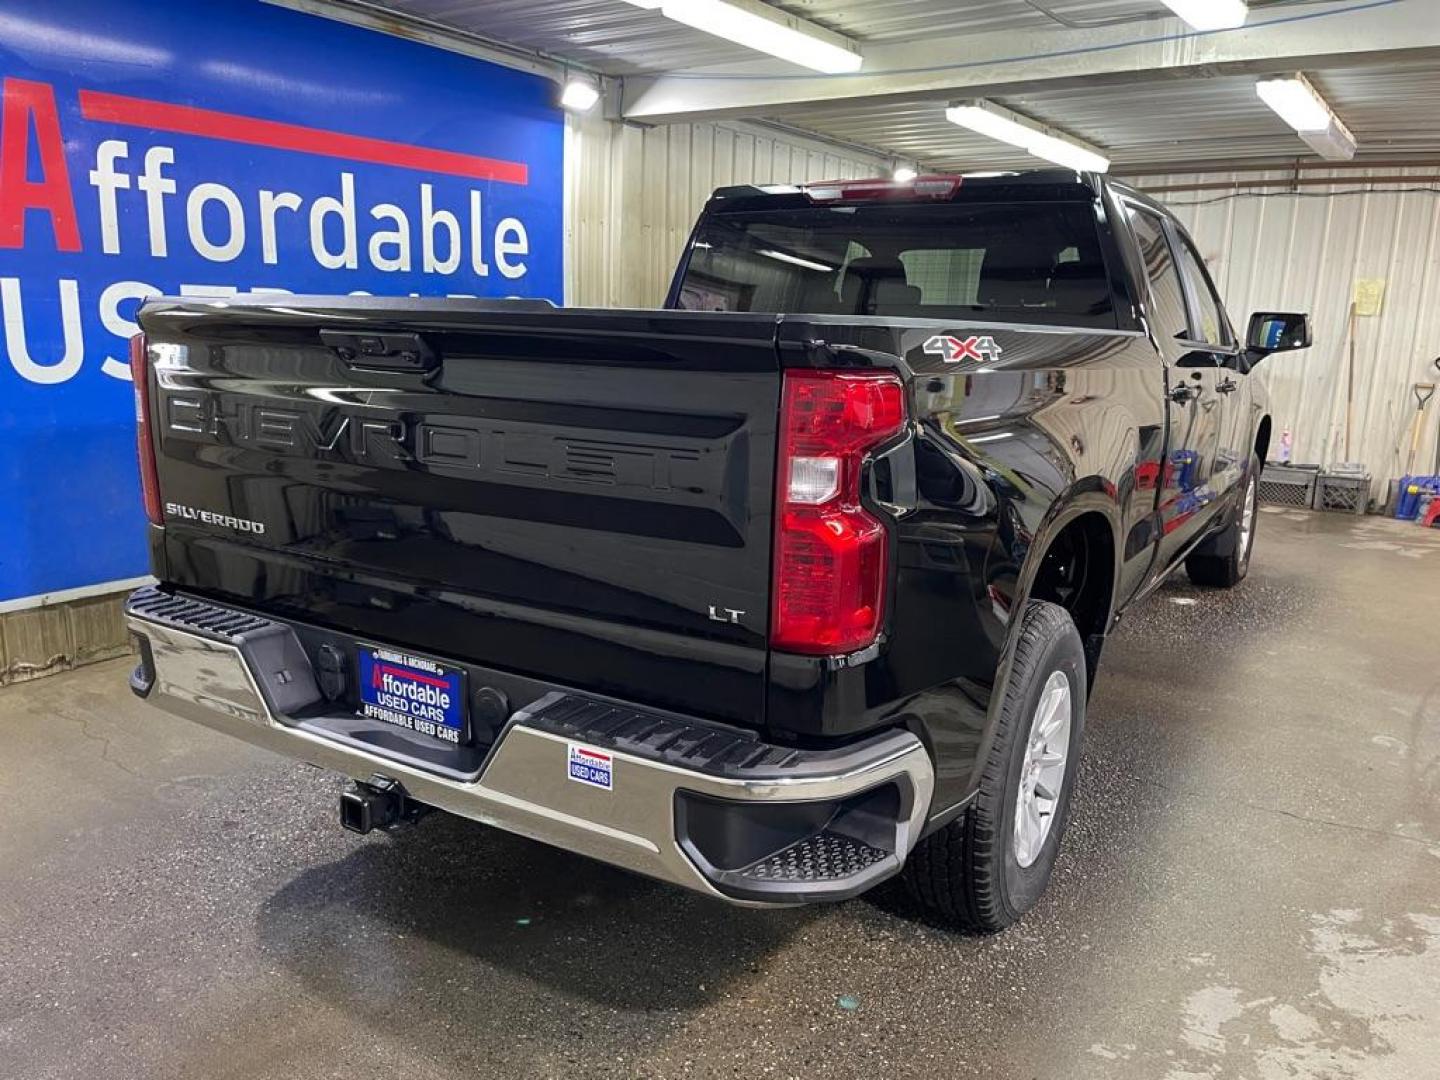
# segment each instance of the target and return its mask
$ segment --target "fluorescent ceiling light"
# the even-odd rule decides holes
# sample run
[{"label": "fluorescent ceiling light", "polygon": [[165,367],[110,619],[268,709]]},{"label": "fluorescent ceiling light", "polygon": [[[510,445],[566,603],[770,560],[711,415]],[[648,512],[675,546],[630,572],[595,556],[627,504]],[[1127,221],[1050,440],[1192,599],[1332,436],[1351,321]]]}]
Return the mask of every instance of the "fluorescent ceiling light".
[{"label": "fluorescent ceiling light", "polygon": [[864,60],[850,39],[805,20],[788,14],[758,0],[629,0],[632,4],[649,10],[659,9],[664,16],[691,27],[790,62],[828,74],[841,74],[859,71]]},{"label": "fluorescent ceiling light", "polygon": [[1326,160],[1347,161],[1354,158],[1358,147],[1355,138],[1338,118],[1332,117],[1329,126],[1322,132],[1300,132],[1300,138],[1318,155]]},{"label": "fluorescent ceiling light", "polygon": [[1108,172],[1110,165],[1108,157],[1097,148],[1062,134],[1038,122],[987,100],[982,99],[957,103],[946,109],[946,118],[954,123],[999,141],[1022,148],[1032,155],[1078,171]]},{"label": "fluorescent ceiling light", "polygon": [[1239,28],[1245,24],[1249,13],[1247,3],[1242,0],[1163,0],[1167,7],[1196,30],[1207,31]]},{"label": "fluorescent ceiling light", "polygon": [[894,168],[892,175],[893,180],[899,183],[909,183],[915,180],[918,174],[915,168],[904,165]]},{"label": "fluorescent ceiling light", "polygon": [[587,112],[596,104],[600,96],[599,87],[594,81],[586,78],[572,77],[566,82],[561,97],[561,106],[574,112]]},{"label": "fluorescent ceiling light", "polygon": [[1291,77],[1262,80],[1255,85],[1258,96],[1290,126],[1298,132],[1318,132],[1326,129],[1333,114],[1329,106],[1304,76],[1298,73]]},{"label": "fluorescent ceiling light", "polygon": [[1350,160],[1355,156],[1357,145],[1355,138],[1305,76],[1298,73],[1293,76],[1259,81],[1256,85],[1257,95],[1298,133],[1303,141],[1320,156],[1328,160]]},{"label": "fluorescent ceiling light", "polygon": [[1078,171],[1105,173],[1110,169],[1110,160],[1104,154],[1064,137],[1046,134],[1034,136],[1027,149],[1032,155]]},{"label": "fluorescent ceiling light", "polygon": [[773,259],[802,267],[822,272],[834,272],[835,267],[779,251],[773,250],[761,250],[759,254]]}]

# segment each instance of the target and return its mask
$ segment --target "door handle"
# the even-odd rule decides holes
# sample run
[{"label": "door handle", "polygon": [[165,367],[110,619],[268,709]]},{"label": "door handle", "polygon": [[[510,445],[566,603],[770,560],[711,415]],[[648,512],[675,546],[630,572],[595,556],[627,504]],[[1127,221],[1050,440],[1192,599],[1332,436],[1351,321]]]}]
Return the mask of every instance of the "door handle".
[{"label": "door handle", "polygon": [[1228,377],[1216,386],[1217,392],[1227,394],[1231,393],[1238,389],[1238,383]]},{"label": "door handle", "polygon": [[1185,404],[1199,397],[1200,393],[1199,388],[1181,384],[1172,388],[1169,393],[1170,400],[1178,404]]}]

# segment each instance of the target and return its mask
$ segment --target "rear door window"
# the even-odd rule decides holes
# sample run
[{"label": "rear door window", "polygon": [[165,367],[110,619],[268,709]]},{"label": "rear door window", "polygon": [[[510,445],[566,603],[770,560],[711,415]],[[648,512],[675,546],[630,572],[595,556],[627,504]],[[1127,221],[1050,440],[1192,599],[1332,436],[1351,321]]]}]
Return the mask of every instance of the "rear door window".
[{"label": "rear door window", "polygon": [[1216,346],[1227,347],[1233,344],[1233,337],[1211,279],[1202,261],[1188,238],[1180,235],[1179,257],[1196,304],[1199,323],[1195,340]]},{"label": "rear door window", "polygon": [[1152,301],[1149,317],[1158,336],[1175,340],[1191,340],[1191,333],[1182,284],[1171,246],[1167,238],[1162,218],[1158,214],[1127,203],[1126,212],[1150,282]]}]

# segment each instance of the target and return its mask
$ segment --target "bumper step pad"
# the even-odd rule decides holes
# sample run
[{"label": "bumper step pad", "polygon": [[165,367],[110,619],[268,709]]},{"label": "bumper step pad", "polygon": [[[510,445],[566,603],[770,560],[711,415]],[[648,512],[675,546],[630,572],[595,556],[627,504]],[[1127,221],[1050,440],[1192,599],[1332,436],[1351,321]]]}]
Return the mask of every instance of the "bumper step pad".
[{"label": "bumper step pad", "polygon": [[[321,697],[310,662],[291,629],[265,617],[223,607],[202,600],[169,594],[153,587],[137,590],[126,601],[126,615],[234,647],[239,650],[250,672],[255,675],[255,690],[263,697],[272,714],[293,715],[316,703]],[[133,687],[148,686],[154,676],[138,672],[131,680]],[[142,651],[142,665],[148,654]]]},{"label": "bumper step pad", "polygon": [[284,633],[284,628],[264,617],[223,608],[207,602],[165,593],[155,587],[139,589],[129,597],[126,606],[128,612],[160,624],[197,633],[235,645],[266,633]]},{"label": "bumper step pad", "polygon": [[874,758],[878,748],[894,742],[894,733],[881,734],[844,747],[804,751],[765,742],[754,732],[574,693],[553,693],[541,698],[516,715],[515,722],[537,730],[714,777],[745,781],[792,780],[844,772]]},{"label": "bumper step pad", "polygon": [[826,830],[798,842],[744,869],[739,876],[755,881],[768,882],[811,882],[842,881],[859,875],[891,854],[854,837]]}]

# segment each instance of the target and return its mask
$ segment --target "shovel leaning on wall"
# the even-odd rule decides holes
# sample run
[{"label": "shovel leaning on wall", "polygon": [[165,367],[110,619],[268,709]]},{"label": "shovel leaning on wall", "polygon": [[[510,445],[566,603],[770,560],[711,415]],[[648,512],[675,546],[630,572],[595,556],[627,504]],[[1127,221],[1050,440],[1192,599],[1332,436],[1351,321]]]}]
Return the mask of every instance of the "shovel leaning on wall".
[{"label": "shovel leaning on wall", "polygon": [[[1421,442],[1425,408],[1435,393],[1437,388],[1435,383],[1415,383],[1412,388],[1417,404],[1412,434],[1412,445],[1407,464],[1406,475],[1413,475],[1415,459]],[[1437,447],[1436,473],[1440,475],[1440,446]],[[1440,370],[1440,357],[1435,360],[1435,366]]]}]

